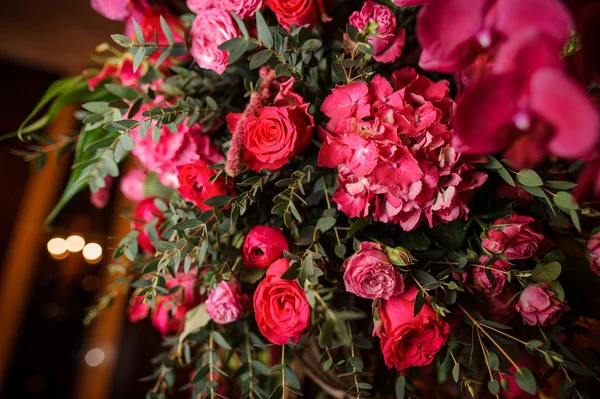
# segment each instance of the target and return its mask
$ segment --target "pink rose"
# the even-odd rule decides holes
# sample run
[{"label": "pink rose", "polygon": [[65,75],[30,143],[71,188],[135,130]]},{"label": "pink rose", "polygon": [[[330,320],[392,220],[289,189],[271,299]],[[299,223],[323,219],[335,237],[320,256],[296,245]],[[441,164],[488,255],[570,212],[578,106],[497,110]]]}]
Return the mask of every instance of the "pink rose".
[{"label": "pink rose", "polygon": [[526,259],[532,257],[535,253],[544,236],[533,231],[528,225],[536,220],[533,218],[516,214],[513,214],[507,218],[501,218],[496,220],[488,232],[486,237],[482,239],[482,244],[484,248],[492,253],[497,254],[503,253],[508,259]]},{"label": "pink rose", "polygon": [[190,10],[197,14],[199,14],[210,8],[217,8],[228,11],[232,11],[242,19],[248,19],[254,15],[257,9],[259,9],[262,5],[262,0],[218,0],[220,1],[212,0],[187,0],[187,5]]},{"label": "pink rose", "polygon": [[240,285],[235,280],[230,281],[221,281],[215,289],[211,291],[206,301],[206,310],[213,321],[218,324],[226,324],[237,320],[244,311],[248,301],[248,296],[243,293]]},{"label": "pink rose", "polygon": [[313,26],[318,24],[319,20],[326,18],[324,7],[324,0],[288,0],[284,1],[278,0],[265,0],[266,5],[275,13],[278,21],[284,28],[289,30],[292,24],[296,26],[308,25]]},{"label": "pink rose", "polygon": [[203,11],[197,15],[192,25],[191,32],[191,54],[198,65],[202,68],[212,70],[219,74],[224,72],[228,64],[229,52],[218,49],[218,46],[225,42],[238,36],[237,28],[232,18],[228,12],[221,9],[214,8]]},{"label": "pink rose", "polygon": [[380,244],[369,242],[362,242],[359,251],[354,254],[344,262],[344,279],[346,290],[360,297],[371,299],[388,299],[392,296],[401,294],[404,290],[404,277],[391,263],[387,252],[383,250]]},{"label": "pink rose", "polygon": [[525,323],[532,326],[538,325],[543,326],[549,326],[555,324],[564,312],[566,312],[569,308],[565,301],[561,301],[556,298],[556,294],[550,290],[548,283],[529,284],[522,293],[516,306],[516,310],[520,313]]},{"label": "pink rose", "polygon": [[94,10],[106,18],[118,21],[122,21],[131,15],[130,6],[131,0],[90,0],[91,5]]},{"label": "pink rose", "polygon": [[593,272],[600,275],[600,233],[594,233],[590,238],[587,244],[588,254],[588,258],[590,263],[590,267]]},{"label": "pink rose", "polygon": [[142,250],[142,251],[150,253],[155,251],[154,245],[153,245],[148,233],[145,228],[146,224],[156,219],[154,226],[158,231],[158,236],[162,233],[158,230],[159,226],[165,222],[165,220],[160,210],[155,206],[155,197],[151,197],[143,200],[137,204],[133,214],[133,220],[131,224],[132,229],[139,230],[137,239],[139,246]]},{"label": "pink rose", "polygon": [[414,286],[407,289],[403,294],[391,298],[383,303],[379,310],[379,316],[380,320],[376,322],[377,327],[374,331],[374,335],[379,337],[384,360],[388,367],[394,367],[398,370],[403,370],[415,366],[424,366],[432,362],[435,356],[446,342],[450,332],[450,325],[438,317],[429,304],[425,303],[419,313],[414,317],[414,305],[418,289]]},{"label": "pink rose", "polygon": [[144,170],[137,168],[139,169],[134,169],[128,172],[121,178],[120,185],[120,189],[124,196],[129,200],[137,202],[141,201],[145,198],[144,185],[147,175]]},{"label": "pink rose", "polygon": [[[507,275],[504,271],[510,270],[511,265],[507,262],[501,259],[499,259],[487,266],[491,269],[486,269],[482,267],[474,267],[472,272],[473,286],[477,289],[484,291],[488,295],[492,297],[499,295],[504,289],[507,279]],[[479,262],[482,266],[486,264],[490,258],[484,255],[480,257]],[[488,275],[486,271],[494,277],[495,285],[489,280]]]},{"label": "pink rose", "polygon": [[104,179],[104,187],[99,188],[96,192],[90,190],[90,201],[95,207],[99,209],[103,209],[108,203],[110,199],[113,177],[108,174]]},{"label": "pink rose", "polygon": [[485,302],[478,306],[478,309],[485,318],[502,324],[507,324],[512,320],[516,313],[515,305],[514,301],[510,302],[514,293],[510,286],[505,285],[505,289],[499,294],[495,296],[487,296]]},{"label": "pink rose", "polygon": [[310,307],[303,289],[301,289],[297,281],[283,280],[279,277],[289,268],[289,261],[284,258],[280,258],[269,267],[265,277],[259,284],[254,295],[254,308],[257,325],[262,335],[275,345],[287,345],[290,341],[297,343],[301,335],[310,325]]},{"label": "pink rose", "polygon": [[179,191],[183,198],[193,203],[204,212],[214,208],[204,203],[207,199],[218,196],[226,195],[231,186],[221,174],[217,179],[212,179],[216,172],[210,168],[208,163],[200,159],[192,163],[179,166],[178,171]]},{"label": "pink rose", "polygon": [[277,228],[265,226],[256,226],[247,234],[242,247],[242,259],[247,268],[254,269],[259,269],[269,267],[272,263],[283,255],[283,250],[288,251],[289,248],[287,240],[283,233]]},{"label": "pink rose", "polygon": [[154,326],[160,331],[163,336],[169,333],[176,333],[182,328],[186,312],[199,304],[203,299],[200,295],[196,287],[197,280],[194,274],[177,273],[176,278],[169,278],[166,282],[166,288],[171,289],[175,287],[181,287],[175,292],[168,295],[160,295],[157,299],[157,304],[151,315],[151,319]]},{"label": "pink rose", "polygon": [[403,48],[405,44],[405,29],[396,29],[396,17],[388,7],[372,1],[366,1],[360,11],[356,11],[350,16],[349,23],[361,32],[366,29],[368,33],[368,41],[373,47],[375,52],[374,59],[379,62],[386,63],[391,63],[401,56]]}]

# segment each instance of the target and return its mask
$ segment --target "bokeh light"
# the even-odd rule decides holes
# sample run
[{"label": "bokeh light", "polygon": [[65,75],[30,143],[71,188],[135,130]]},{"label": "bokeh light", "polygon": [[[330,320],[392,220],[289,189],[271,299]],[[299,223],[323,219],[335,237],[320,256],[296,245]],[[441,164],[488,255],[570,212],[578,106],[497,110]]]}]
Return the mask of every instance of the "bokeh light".
[{"label": "bokeh light", "polygon": [[82,250],[84,248],[85,244],[85,240],[81,235],[73,234],[66,239],[67,247],[67,249],[71,252],[78,252]]},{"label": "bokeh light", "polygon": [[47,249],[50,254],[55,258],[61,259],[67,256],[68,245],[66,239],[59,237],[54,237],[48,241],[47,245]]},{"label": "bokeh light", "polygon": [[84,358],[87,365],[91,367],[95,367],[99,365],[104,361],[105,357],[105,355],[102,349],[98,348],[93,348],[86,353],[85,358]]},{"label": "bokeh light", "polygon": [[95,243],[89,243],[84,246],[83,251],[83,255],[86,260],[87,261],[91,263],[95,263],[99,261],[101,259],[103,251],[101,246],[99,244]]}]

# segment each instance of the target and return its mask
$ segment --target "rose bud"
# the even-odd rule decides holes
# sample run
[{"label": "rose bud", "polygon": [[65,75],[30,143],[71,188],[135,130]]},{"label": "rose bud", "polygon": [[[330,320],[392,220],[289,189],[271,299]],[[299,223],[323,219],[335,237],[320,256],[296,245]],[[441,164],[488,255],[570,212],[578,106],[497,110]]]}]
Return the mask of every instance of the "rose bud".
[{"label": "rose bud", "polygon": [[284,258],[280,258],[267,269],[266,276],[259,284],[254,295],[254,308],[257,325],[262,335],[275,345],[287,345],[290,341],[297,343],[301,335],[310,325],[310,307],[305,292],[299,285],[297,280],[281,280],[281,276],[289,267],[289,261]]},{"label": "rose bud", "polygon": [[137,240],[140,247],[144,252],[154,252],[155,250],[154,246],[145,227],[146,224],[156,219],[154,226],[157,229],[159,237],[161,233],[158,229],[165,221],[161,211],[156,207],[155,202],[156,197],[151,197],[139,202],[134,211],[132,224],[132,229],[139,230]]},{"label": "rose bud", "polygon": [[408,266],[412,264],[415,260],[411,253],[406,249],[402,247],[390,247],[386,246],[385,249],[389,257],[390,261],[393,265],[400,266]]},{"label": "rose bud", "polygon": [[414,307],[418,289],[412,286],[402,294],[385,301],[379,309],[379,315],[380,321],[376,321],[376,328],[373,335],[380,337],[380,343],[385,362],[388,367],[394,367],[398,370],[403,370],[415,366],[424,366],[431,363],[435,356],[446,342],[450,333],[450,324],[439,318],[429,304],[425,303],[418,314],[414,316]]},{"label": "rose bud", "polygon": [[221,281],[215,289],[211,291],[205,303],[207,312],[213,321],[218,324],[226,324],[237,320],[243,313],[246,307],[248,300],[248,296],[243,293],[240,285],[235,280],[230,281]]},{"label": "rose bud", "polygon": [[[481,267],[475,267],[472,271],[472,279],[473,285],[476,289],[484,291],[488,295],[493,297],[499,295],[504,289],[507,279],[507,275],[506,271],[510,269],[511,265],[507,262],[501,259],[498,259],[490,265],[486,266],[488,269]],[[481,266],[486,265],[490,258],[484,254],[479,260]],[[489,272],[495,280],[493,285],[488,276]]]},{"label": "rose bud", "polygon": [[560,301],[554,292],[550,290],[548,282],[528,285],[522,293],[516,306],[516,310],[520,313],[525,323],[532,326],[538,325],[543,326],[549,326],[555,324],[564,312],[570,309],[565,301]]},{"label": "rose bud", "polygon": [[387,252],[383,250],[381,245],[371,242],[362,242],[359,251],[354,254],[344,262],[344,279],[346,290],[360,297],[371,299],[388,299],[392,296],[400,294],[404,291],[404,277],[391,263]]},{"label": "rose bud", "polygon": [[284,250],[288,252],[289,248],[285,235],[278,229],[273,227],[263,226],[256,226],[249,232],[244,241],[242,248],[242,259],[247,268],[254,269],[259,269],[268,267],[276,260],[282,257]]}]

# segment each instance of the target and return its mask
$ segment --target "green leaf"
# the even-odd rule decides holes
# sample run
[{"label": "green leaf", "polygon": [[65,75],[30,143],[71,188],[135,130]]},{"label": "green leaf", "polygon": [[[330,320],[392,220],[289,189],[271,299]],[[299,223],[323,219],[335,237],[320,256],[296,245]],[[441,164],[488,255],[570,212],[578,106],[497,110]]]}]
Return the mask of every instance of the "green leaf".
[{"label": "green leaf", "polygon": [[537,390],[537,386],[536,381],[534,376],[529,369],[525,368],[526,367],[521,367],[515,374],[515,379],[519,387],[526,392],[534,396]]},{"label": "green leaf", "polygon": [[146,54],[146,48],[144,47],[138,47],[133,60],[133,71],[136,72],[139,68]]},{"label": "green leaf", "polygon": [[560,275],[562,267],[560,263],[556,262],[552,262],[545,264],[539,264],[533,269],[532,274],[530,278],[533,282],[551,282],[557,279]]},{"label": "green leaf", "polygon": [[572,182],[566,181],[547,181],[546,180],[545,185],[546,186],[553,189],[564,190],[570,190],[578,186],[577,185],[577,184]]},{"label": "green leaf", "polygon": [[500,369],[499,368],[500,363],[499,362],[499,358],[496,353],[492,352],[488,352],[487,357],[488,363],[491,369],[496,370]]},{"label": "green leaf", "polygon": [[216,344],[223,348],[227,350],[231,350],[232,349],[231,345],[227,342],[220,332],[216,331],[213,331],[213,337]]},{"label": "green leaf", "polygon": [[458,383],[460,374],[460,365],[459,363],[455,363],[453,367],[452,372],[453,380],[457,383]]},{"label": "green leaf", "polygon": [[507,183],[513,187],[516,187],[516,185],[512,177],[508,171],[504,168],[497,170],[498,175]]},{"label": "green leaf", "polygon": [[500,385],[498,381],[496,380],[490,380],[487,385],[489,392],[494,395],[498,395],[500,392]]},{"label": "green leaf", "polygon": [[334,252],[337,257],[341,259],[343,259],[345,255],[346,251],[346,246],[343,244],[337,244],[334,249]]},{"label": "green leaf", "polygon": [[336,223],[336,219],[332,217],[320,217],[317,222],[317,226],[321,232],[325,232],[331,229]]},{"label": "green leaf", "polygon": [[543,182],[539,175],[534,171],[530,169],[523,169],[518,172],[517,177],[517,181],[521,184],[525,186],[532,187],[538,187],[543,185]]},{"label": "green leaf", "polygon": [[538,340],[531,340],[526,343],[526,347],[530,349],[533,349],[541,347],[543,344],[543,342]]},{"label": "green leaf", "polygon": [[374,49],[370,44],[366,43],[359,42],[357,45],[358,50],[362,53],[368,55],[372,55],[375,53]]},{"label": "green leaf", "polygon": [[115,43],[116,43],[122,47],[126,48],[130,48],[133,44],[132,40],[127,36],[120,34],[115,34],[111,35],[111,37]]},{"label": "green leaf", "polygon": [[575,210],[579,208],[577,202],[573,196],[569,193],[564,191],[559,191],[553,198],[553,202],[557,205],[562,208],[571,210]]},{"label": "green leaf", "polygon": [[565,292],[561,284],[558,280],[553,280],[550,285],[550,289],[556,294],[556,298],[560,300],[561,302],[564,301],[565,297]]},{"label": "green leaf", "polygon": [[[143,45],[145,43],[144,41],[144,37],[141,29],[137,21],[132,16],[131,20],[133,24],[136,37],[136,38],[138,42],[139,43]],[[134,70],[135,72],[135,67]]]},{"label": "green leaf", "polygon": [[129,133],[125,133],[127,134],[122,134],[120,137],[120,142],[123,147],[126,151],[131,151],[134,147],[134,142]]},{"label": "green leaf", "polygon": [[395,393],[396,399],[404,399],[406,394],[406,377],[402,376],[401,376],[396,380],[395,387]]},{"label": "green leaf", "polygon": [[160,19],[161,28],[169,44],[172,45],[174,44],[174,40],[172,32],[170,27],[162,15],[161,14]]},{"label": "green leaf", "polygon": [[221,207],[227,205],[231,199],[232,198],[228,195],[222,195],[218,196],[212,197],[204,201],[204,204],[215,207]]},{"label": "green leaf", "polygon": [[190,334],[198,331],[209,323],[211,319],[206,310],[206,304],[202,303],[186,312],[185,316],[184,327],[182,332],[179,336],[178,346],[181,348],[181,346],[186,337]]},{"label": "green leaf", "polygon": [[301,49],[303,51],[309,53],[314,52],[318,49],[322,47],[322,43],[320,40],[316,39],[310,39],[308,40],[302,44]]},{"label": "green leaf", "polygon": [[88,144],[84,149],[84,151],[89,152],[94,152],[99,149],[105,148],[111,146],[116,139],[117,137],[113,135],[109,135],[101,138],[93,142]]},{"label": "green leaf", "polygon": [[425,303],[425,299],[424,295],[422,291],[419,291],[415,299],[413,314],[415,316],[417,316],[423,307]]},{"label": "green leaf", "polygon": [[220,50],[228,51],[229,55],[228,63],[232,64],[240,58],[249,48],[249,43],[246,39],[242,38],[234,38],[221,44],[219,47]]},{"label": "green leaf", "polygon": [[249,57],[249,61],[250,61],[249,65],[250,69],[255,69],[265,64],[270,58],[272,54],[271,50],[266,49],[258,52]]},{"label": "green leaf", "polygon": [[120,85],[111,83],[108,83],[103,86],[110,92],[118,97],[129,100],[135,100],[140,97],[140,93],[134,89]]},{"label": "green leaf", "polygon": [[294,371],[291,367],[286,365],[284,369],[284,373],[286,381],[289,383],[292,388],[299,389],[301,388],[299,381]]},{"label": "green leaf", "polygon": [[235,13],[231,11],[230,13],[239,27],[240,31],[245,38],[249,38],[250,37],[247,29],[242,19]]},{"label": "green leaf", "polygon": [[265,20],[261,12],[257,9],[256,14],[256,20],[258,35],[258,40],[263,43],[267,47],[273,48],[273,37]]}]

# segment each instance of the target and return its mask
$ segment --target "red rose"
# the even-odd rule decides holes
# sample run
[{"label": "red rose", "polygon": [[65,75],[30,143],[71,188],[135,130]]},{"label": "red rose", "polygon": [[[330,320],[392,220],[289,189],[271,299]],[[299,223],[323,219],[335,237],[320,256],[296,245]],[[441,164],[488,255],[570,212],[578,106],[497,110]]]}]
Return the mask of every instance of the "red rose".
[{"label": "red rose", "polygon": [[222,176],[213,181],[210,180],[216,171],[209,169],[209,164],[201,159],[194,162],[178,167],[178,179],[180,185],[178,189],[182,197],[198,206],[203,212],[212,209],[213,207],[205,204],[204,201],[213,197],[227,194],[228,186],[225,180]]},{"label": "red rose", "polygon": [[323,0],[266,0],[266,4],[276,15],[278,21],[284,28],[289,29],[292,24],[298,26],[307,25],[314,26],[319,22],[321,15],[325,16]]},{"label": "red rose", "polygon": [[282,257],[284,250],[289,250],[287,239],[279,229],[273,227],[263,226],[256,226],[249,232],[244,241],[242,248],[242,258],[245,265],[251,269],[259,269],[268,267],[276,260]]},{"label": "red rose", "polygon": [[310,326],[310,307],[304,291],[300,287],[297,281],[283,280],[279,277],[289,268],[289,261],[281,257],[268,268],[265,278],[259,283],[254,296],[254,308],[257,325],[263,336],[274,344],[283,345],[287,344],[291,341],[297,343],[304,330]]},{"label": "red rose", "polygon": [[515,214],[511,214],[508,218],[501,218],[496,220],[488,232],[486,237],[482,239],[482,246],[493,254],[503,253],[509,259],[526,259],[532,257],[535,253],[544,236],[535,232],[529,227],[529,223],[534,222],[534,218]]},{"label": "red rose", "polygon": [[403,370],[413,366],[424,366],[432,362],[435,355],[446,342],[450,331],[450,325],[437,317],[431,306],[425,304],[418,314],[414,317],[414,305],[418,289],[413,286],[402,294],[391,298],[383,303],[379,310],[379,316],[380,320],[376,320],[374,334],[380,338],[381,349],[384,356],[384,361],[388,367],[394,367],[398,370]]},{"label": "red rose", "polygon": [[[151,197],[143,200],[138,203],[134,211],[132,225],[131,223],[131,228],[139,231],[137,239],[140,248],[145,252],[154,252],[155,250],[154,246],[145,227],[146,224],[156,219],[154,225],[156,229],[165,222],[165,220],[160,210],[155,206],[155,197]],[[158,231],[158,235],[160,235],[161,231]]]}]

